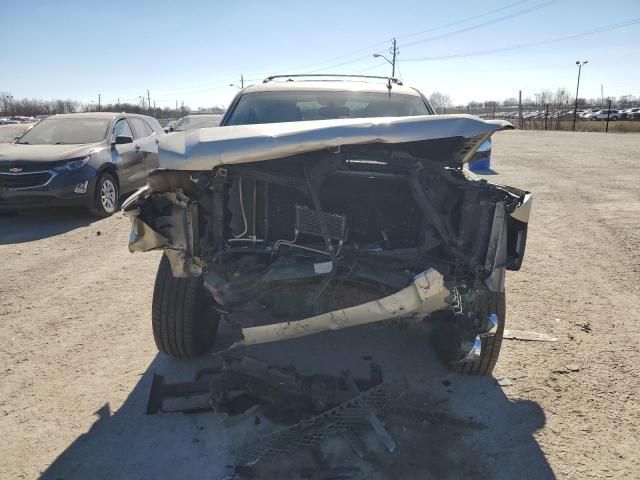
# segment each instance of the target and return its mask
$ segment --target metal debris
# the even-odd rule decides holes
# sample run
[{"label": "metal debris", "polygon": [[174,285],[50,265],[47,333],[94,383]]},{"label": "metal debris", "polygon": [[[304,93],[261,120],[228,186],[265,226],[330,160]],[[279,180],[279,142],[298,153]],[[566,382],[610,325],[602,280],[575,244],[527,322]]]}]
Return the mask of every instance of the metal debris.
[{"label": "metal debris", "polygon": [[[262,414],[267,418],[280,423],[291,424],[311,415],[315,415],[351,399],[354,395],[344,378],[325,375],[303,376],[297,373],[293,367],[284,368],[274,367],[249,357],[226,358],[219,367],[200,370],[194,382],[166,383],[163,376],[154,374],[147,409],[147,414],[174,412],[191,413],[213,410],[227,421],[225,417],[250,414],[254,406],[261,405]],[[382,383],[382,373],[379,365],[370,363],[370,377],[366,379],[353,379],[360,392]]]},{"label": "metal debris", "polygon": [[503,379],[498,380],[498,384],[501,386],[505,387],[506,386],[511,386],[513,385],[513,381],[511,379],[507,378],[503,378]]},{"label": "metal debris", "polygon": [[[368,404],[367,400],[363,398],[361,403],[366,412],[366,417],[379,438],[391,454],[396,448],[396,443],[387,431],[382,423],[377,416],[374,409]],[[357,394],[359,393],[358,387],[348,373],[345,372],[344,376],[348,386],[352,392],[352,393]]]},{"label": "metal debris", "polygon": [[556,342],[558,339],[549,335],[532,331],[518,330],[513,330],[505,329],[503,335],[503,339],[510,339],[526,341],[552,342]]},{"label": "metal debris", "polygon": [[378,385],[361,393],[355,397],[319,415],[307,418],[295,424],[267,435],[258,437],[243,446],[238,452],[236,458],[236,465],[253,465],[263,457],[288,456],[300,449],[317,445],[322,441],[333,435],[354,429],[370,422],[370,413],[383,414],[390,404],[400,398],[404,389],[404,385],[396,383]]}]

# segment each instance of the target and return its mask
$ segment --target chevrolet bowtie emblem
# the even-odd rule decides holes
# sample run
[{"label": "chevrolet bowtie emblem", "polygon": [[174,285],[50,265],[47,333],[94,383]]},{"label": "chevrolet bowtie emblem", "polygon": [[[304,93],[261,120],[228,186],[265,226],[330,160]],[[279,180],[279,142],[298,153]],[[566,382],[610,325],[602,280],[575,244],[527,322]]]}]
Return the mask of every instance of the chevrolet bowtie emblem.
[{"label": "chevrolet bowtie emblem", "polygon": [[17,173],[22,172],[22,168],[16,167],[12,168],[11,169],[10,167],[9,172],[13,173]]}]

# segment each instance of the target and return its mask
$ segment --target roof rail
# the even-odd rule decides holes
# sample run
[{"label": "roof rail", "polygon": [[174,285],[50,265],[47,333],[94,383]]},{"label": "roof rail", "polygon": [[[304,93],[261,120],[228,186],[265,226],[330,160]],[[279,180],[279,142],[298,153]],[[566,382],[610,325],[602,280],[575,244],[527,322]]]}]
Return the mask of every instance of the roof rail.
[{"label": "roof rail", "polygon": [[377,76],[360,75],[340,74],[294,74],[292,75],[276,75],[270,76],[264,79],[262,83],[267,83],[275,79],[282,78],[288,78],[291,82],[295,78],[309,77],[314,78],[354,78],[373,79],[384,80],[399,85],[403,85],[402,81],[398,80],[399,79],[393,77]]}]

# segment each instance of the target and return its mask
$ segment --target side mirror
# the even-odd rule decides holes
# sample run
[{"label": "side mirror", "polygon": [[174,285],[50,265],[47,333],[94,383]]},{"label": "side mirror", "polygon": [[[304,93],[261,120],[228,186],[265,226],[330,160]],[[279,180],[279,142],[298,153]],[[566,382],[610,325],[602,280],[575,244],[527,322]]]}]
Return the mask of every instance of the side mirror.
[{"label": "side mirror", "polygon": [[111,142],[115,145],[117,145],[128,144],[133,143],[133,139],[131,136],[117,135],[114,142]]},{"label": "side mirror", "polygon": [[174,131],[174,127],[170,127],[169,129],[169,133],[173,132]]}]

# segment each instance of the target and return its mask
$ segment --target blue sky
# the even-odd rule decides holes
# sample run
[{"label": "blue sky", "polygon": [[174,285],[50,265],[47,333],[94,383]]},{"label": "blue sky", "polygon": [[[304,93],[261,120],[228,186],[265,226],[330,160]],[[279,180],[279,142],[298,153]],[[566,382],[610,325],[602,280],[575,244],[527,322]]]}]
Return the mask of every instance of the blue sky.
[{"label": "blue sky", "polygon": [[173,106],[176,100],[192,107],[227,104],[237,90],[228,83],[238,83],[241,72],[248,80],[258,80],[271,73],[355,73],[387,75],[391,66],[371,55],[376,52],[386,53],[394,35],[398,40],[400,73],[406,83],[419,88],[427,94],[436,90],[449,94],[455,103],[516,97],[520,88],[530,98],[542,89],[575,88],[577,59],[588,59],[581,83],[581,96],[599,97],[602,84],[605,96],[640,95],[640,23],[587,36],[490,54],[412,61],[416,59],[468,54],[540,42],[590,31],[640,17],[640,0],[518,0],[450,1],[326,0],[319,2],[269,0],[236,2],[195,0],[152,1],[4,1],[0,13],[0,89],[17,97],[72,98],[87,102],[102,94],[103,102],[135,101],[148,90],[158,106]]}]

